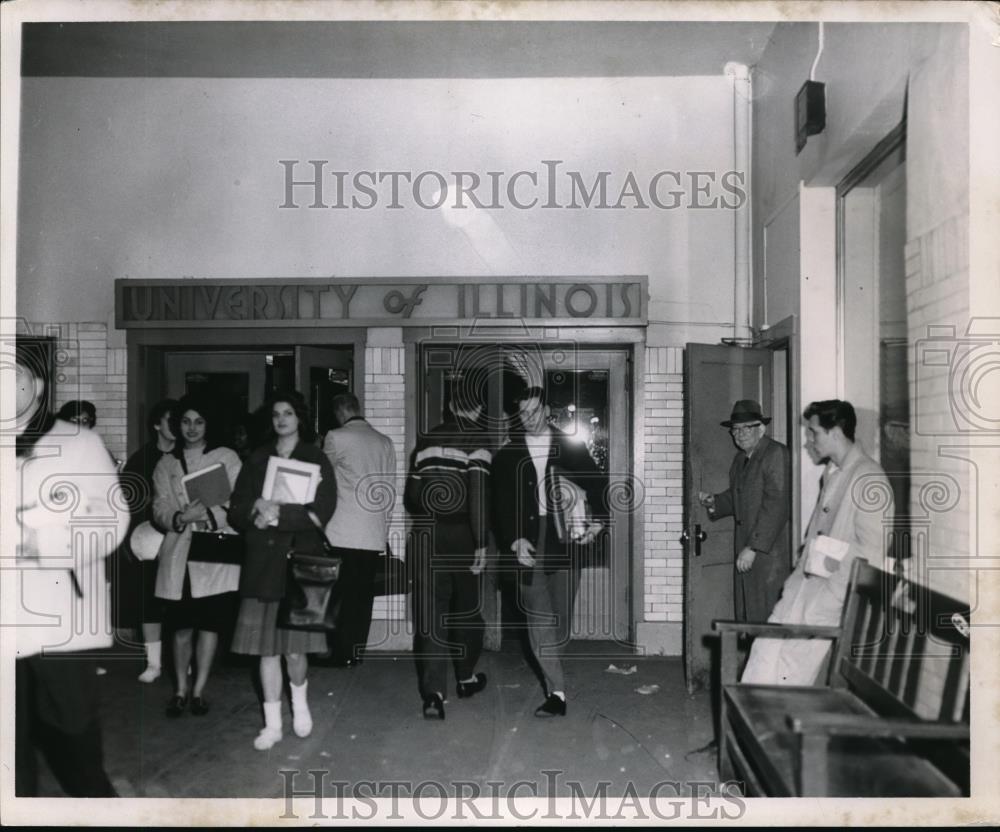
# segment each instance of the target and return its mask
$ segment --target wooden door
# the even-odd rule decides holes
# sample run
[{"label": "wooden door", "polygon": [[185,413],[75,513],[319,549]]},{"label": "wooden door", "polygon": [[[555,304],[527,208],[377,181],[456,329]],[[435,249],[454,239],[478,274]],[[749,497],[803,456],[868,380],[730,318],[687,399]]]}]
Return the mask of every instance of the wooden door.
[{"label": "wooden door", "polygon": [[734,582],[733,519],[729,517],[712,522],[698,500],[698,491],[718,493],[728,488],[728,470],[737,450],[727,430],[719,424],[728,418],[734,403],[742,398],[759,401],[766,411],[772,401],[772,353],[766,349],[751,349],[718,345],[687,344],[685,352],[685,447],[684,480],[685,506],[683,543],[685,560],[684,601],[684,639],[685,673],[689,693],[705,686],[715,665],[715,639],[712,635],[712,622],[717,619],[732,619],[734,615],[733,586]]},{"label": "wooden door", "polygon": [[336,426],[331,402],[335,395],[345,392],[357,392],[355,388],[353,347],[330,347],[296,346],[295,351],[297,389],[302,393],[309,405],[317,440],[321,442],[326,432]]}]

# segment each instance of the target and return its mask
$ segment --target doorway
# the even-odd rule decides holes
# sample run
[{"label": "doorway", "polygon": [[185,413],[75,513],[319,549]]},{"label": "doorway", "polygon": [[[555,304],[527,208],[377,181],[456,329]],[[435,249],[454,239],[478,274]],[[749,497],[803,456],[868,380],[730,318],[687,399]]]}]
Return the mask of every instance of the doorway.
[{"label": "doorway", "polygon": [[897,560],[910,558],[909,510],[911,479],[909,438],[911,430],[908,336],[909,325],[906,290],[905,244],[906,240],[906,124],[905,119],[866,156],[838,185],[838,279],[840,319],[838,331],[841,379],[845,398],[854,404],[858,419],[856,438],[866,452],[880,463],[892,487],[895,510],[895,526],[891,554]]},{"label": "doorway", "polygon": [[749,399],[758,402],[774,419],[767,433],[773,438],[788,444],[793,432],[788,395],[791,351],[788,337],[763,348],[688,343],[684,355],[685,400],[684,492],[685,496],[684,530],[680,539],[684,550],[684,653],[686,682],[689,693],[707,687],[718,692],[719,687],[710,681],[718,669],[718,641],[713,632],[713,621],[735,618],[734,591],[734,520],[731,516],[712,522],[698,498],[699,492],[717,494],[729,488],[729,470],[737,448],[720,423],[727,417],[735,401]]},{"label": "doorway", "polygon": [[[452,382],[470,375],[486,395],[484,411],[493,452],[500,448],[516,425],[516,396],[528,386],[544,386],[551,412],[550,425],[585,445],[601,471],[610,477],[612,485],[631,476],[631,404],[627,389],[631,357],[629,349],[583,348],[576,344],[554,345],[495,343],[422,343],[417,352],[417,435],[445,421]],[[612,505],[611,529],[592,548],[582,570],[571,636],[576,640],[628,642],[630,625],[630,586],[631,518],[628,512]],[[514,585],[507,586],[507,575],[494,573],[488,577],[488,589],[484,603],[488,647],[499,647],[499,642],[514,635],[524,622],[513,603]]]},{"label": "doorway", "polygon": [[342,392],[353,392],[355,380],[353,346],[324,347],[295,345],[269,348],[226,347],[209,350],[201,347],[185,349],[163,349],[149,359],[161,365],[161,371],[152,375],[162,380],[159,391],[146,398],[151,403],[162,397],[178,399],[187,394],[207,395],[215,402],[227,442],[239,450],[240,425],[246,429],[250,447],[256,446],[267,436],[270,424],[268,414],[260,412],[263,404],[274,391],[296,389],[306,398],[318,440],[335,425],[331,404],[333,397]]}]

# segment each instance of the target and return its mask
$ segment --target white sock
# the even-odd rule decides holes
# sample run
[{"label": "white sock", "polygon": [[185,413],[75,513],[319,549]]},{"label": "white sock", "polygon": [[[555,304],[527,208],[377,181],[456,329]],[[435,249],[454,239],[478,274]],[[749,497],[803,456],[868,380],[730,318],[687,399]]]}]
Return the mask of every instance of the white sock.
[{"label": "white sock", "polygon": [[566,697],[564,691],[559,690],[552,691],[552,695],[556,696],[564,702],[566,701]]},{"label": "white sock", "polygon": [[461,681],[462,684],[470,684],[478,682],[478,677],[474,674],[473,676],[468,679],[462,680]]},{"label": "white sock", "polygon": [[275,702],[264,702],[263,707],[265,722],[265,726],[254,740],[254,747],[258,750],[268,750],[282,739],[282,727],[281,704],[280,700]]},{"label": "white sock", "polygon": [[293,720],[293,730],[298,737],[307,737],[311,732],[313,725],[307,699],[308,679],[300,685],[290,684]]},{"label": "white sock", "polygon": [[145,643],[147,665],[143,672],[139,675],[138,680],[147,683],[155,681],[161,674],[162,641],[156,641]]}]

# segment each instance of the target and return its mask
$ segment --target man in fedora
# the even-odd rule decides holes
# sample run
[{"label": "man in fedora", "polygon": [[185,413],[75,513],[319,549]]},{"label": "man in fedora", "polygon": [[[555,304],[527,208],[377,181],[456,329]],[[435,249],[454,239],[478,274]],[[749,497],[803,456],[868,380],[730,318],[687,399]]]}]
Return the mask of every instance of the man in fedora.
[{"label": "man in fedora", "polygon": [[735,616],[739,621],[764,622],[780,596],[783,584],[790,571],[788,520],[790,511],[789,454],[787,447],[765,435],[770,418],[763,415],[759,403],[752,400],[740,400],[735,403],[730,418],[720,424],[728,429],[738,450],[729,470],[729,489],[719,494],[698,493],[699,499],[712,521],[732,515],[735,521],[733,541],[735,560],[734,584]]}]

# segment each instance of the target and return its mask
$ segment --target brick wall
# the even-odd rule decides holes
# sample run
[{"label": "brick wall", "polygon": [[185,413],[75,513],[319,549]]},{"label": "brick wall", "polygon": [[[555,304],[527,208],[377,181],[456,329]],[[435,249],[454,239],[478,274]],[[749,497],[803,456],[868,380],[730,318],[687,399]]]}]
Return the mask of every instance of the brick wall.
[{"label": "brick wall", "polygon": [[[390,538],[395,553],[403,557],[405,548],[404,541],[405,517],[402,500],[407,463],[405,444],[405,413],[404,346],[370,346],[365,349],[365,377],[364,398],[365,418],[372,426],[392,439],[396,452],[396,496]],[[404,596],[376,597],[373,613],[373,619],[405,623],[406,615],[406,600]]]},{"label": "brick wall", "polygon": [[682,349],[675,347],[651,347],[646,349],[645,393],[643,402],[645,425],[645,473],[643,599],[644,620],[648,622],[681,622],[683,617],[683,555],[679,540],[683,526],[683,400]]},{"label": "brick wall", "polygon": [[106,323],[84,323],[38,323],[30,325],[31,334],[54,336],[56,340],[55,377],[52,385],[56,411],[69,400],[88,400],[94,404],[97,412],[97,431],[116,460],[124,461],[127,457],[126,412],[126,348],[109,349]]},{"label": "brick wall", "polygon": [[[967,593],[965,573],[938,568],[927,571],[935,563],[946,566],[947,558],[974,555],[970,548],[970,525],[975,509],[974,483],[970,479],[970,464],[954,457],[966,456],[959,448],[968,443],[970,426],[952,409],[955,399],[952,384],[956,371],[946,357],[961,355],[964,348],[958,344],[964,337],[969,320],[968,216],[953,217],[906,244],[906,281],[909,340],[916,348],[910,353],[911,425],[911,459],[912,481],[910,511],[914,516],[929,519],[926,561],[914,564],[934,587],[961,598]],[[933,482],[942,483],[937,495],[920,487]]]},{"label": "brick wall", "polygon": [[[906,244],[906,282],[909,340],[915,347],[910,353],[909,376],[911,395],[911,515],[924,521],[925,534],[908,567],[911,578],[957,598],[969,597],[969,573],[963,569],[949,569],[949,559],[979,554],[970,547],[970,528],[975,528],[976,483],[969,463],[960,458],[969,455],[960,449],[970,437],[956,432],[961,426],[961,414],[952,409],[953,363],[942,358],[959,354],[957,342],[964,336],[969,320],[968,216],[958,216],[947,220]],[[928,660],[921,669],[915,705],[917,711],[926,718],[935,718],[941,702],[946,662]],[[929,492],[921,487],[934,483],[942,484]]]}]

